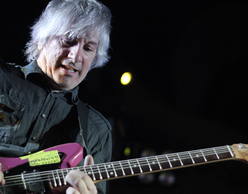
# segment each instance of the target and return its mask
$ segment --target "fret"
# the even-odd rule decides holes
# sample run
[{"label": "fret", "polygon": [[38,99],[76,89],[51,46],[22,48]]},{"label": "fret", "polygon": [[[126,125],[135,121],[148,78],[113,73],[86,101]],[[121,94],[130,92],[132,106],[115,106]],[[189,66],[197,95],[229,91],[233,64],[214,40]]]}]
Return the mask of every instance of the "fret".
[{"label": "fret", "polygon": [[57,178],[56,178],[59,186],[62,186],[62,183],[60,177],[58,169],[56,172],[57,172]]},{"label": "fret", "polygon": [[125,176],[125,172],[122,166],[121,162],[119,162],[122,172],[123,176]]},{"label": "fret", "polygon": [[139,160],[137,158],[136,162],[137,161],[140,171],[140,173],[143,173],[143,171],[140,164]]},{"label": "fret", "polygon": [[211,148],[212,149],[204,149],[203,152],[205,153],[205,157],[207,161],[211,161],[218,160],[218,157],[216,155],[215,150]]},{"label": "fret", "polygon": [[121,164],[120,160],[119,162],[114,162],[113,165],[117,176],[115,177],[124,176],[125,176],[125,173],[121,165]]},{"label": "fret", "polygon": [[192,151],[190,152],[192,157],[196,164],[198,163],[202,163],[205,162],[204,156],[203,155],[200,150],[194,150],[196,151]]},{"label": "fret", "polygon": [[89,166],[82,166],[81,168],[85,169],[83,171],[88,174],[91,178],[92,180],[96,180],[96,178],[92,168],[92,165],[87,165]]},{"label": "fret", "polygon": [[170,160],[168,160],[168,156],[165,154],[163,155],[161,155],[157,157],[158,162],[159,160],[159,165],[161,166],[161,170],[162,169],[172,168],[172,166],[170,162]]},{"label": "fret", "polygon": [[57,185],[54,174],[54,171],[52,171],[52,175],[53,183],[53,187],[57,187]]},{"label": "fret", "polygon": [[169,154],[168,156],[170,157],[168,157],[170,160],[170,162],[173,168],[174,167],[182,166],[181,163],[180,158],[179,160],[178,154]]},{"label": "fret", "polygon": [[84,173],[88,174],[91,178],[93,181],[93,177],[92,172],[90,168],[90,166],[81,166],[82,169],[81,169]]},{"label": "fret", "polygon": [[[106,165],[104,165],[105,170],[108,180],[110,177],[110,176],[107,169]],[[109,164],[109,166],[110,166],[110,165]]]},{"label": "fret", "polygon": [[93,170],[92,165],[89,165],[91,171],[88,173],[92,175],[92,178],[95,182],[96,179],[95,174]]},{"label": "fret", "polygon": [[228,149],[231,156],[232,157],[234,157],[232,150],[231,151],[230,146],[227,145],[227,149]]},{"label": "fret", "polygon": [[[63,181],[63,185],[67,185],[65,178],[64,171],[65,170],[61,170],[62,177]],[[68,170],[67,168],[66,170]]]},{"label": "fret", "polygon": [[149,172],[150,171],[149,166],[147,163],[146,157],[142,158],[139,160],[142,171],[143,172]]},{"label": "fret", "polygon": [[105,165],[106,170],[108,173],[107,174],[109,175],[109,179],[110,178],[118,177],[117,176],[116,172],[112,163],[107,163],[109,164]]},{"label": "fret", "polygon": [[148,165],[149,170],[150,172],[153,171],[150,165],[147,157],[146,156],[146,161]]},{"label": "fret", "polygon": [[207,160],[202,151],[201,149],[200,151],[203,157],[205,162],[207,162]]},{"label": "fret", "polygon": [[[112,162],[111,164],[112,165],[114,172],[114,176],[117,177],[118,176],[114,166]],[[112,175],[112,173],[109,174]]]},{"label": "fret", "polygon": [[110,177],[108,177],[108,171],[107,173],[105,165],[107,164],[99,164],[97,165],[99,170],[99,174],[102,174],[100,176],[100,180],[106,179]]},{"label": "fret", "polygon": [[220,159],[223,159],[235,157],[234,156],[232,152],[229,147],[230,146],[224,146],[220,148],[215,152],[217,152]]},{"label": "fret", "polygon": [[101,181],[103,178],[101,172],[99,168],[99,165],[95,165],[97,166],[98,173],[99,171],[99,177]]},{"label": "fret", "polygon": [[168,157],[168,155],[166,155],[166,157],[168,161],[170,168],[172,168],[173,167]]},{"label": "fret", "polygon": [[21,173],[21,177],[25,191],[27,188],[24,176],[25,176],[24,173]]},{"label": "fret", "polygon": [[54,188],[53,184],[49,178],[49,182],[48,183],[50,188]]},{"label": "fret", "polygon": [[218,160],[220,159],[215,149],[213,147],[213,149]]},{"label": "fret", "polygon": [[181,159],[180,158],[179,154],[177,152],[177,155],[181,165],[182,167],[184,165]]},{"label": "fret", "polygon": [[133,159],[129,161],[129,163],[131,167],[133,174],[137,174],[141,172],[140,170],[142,170],[139,164],[137,159]]},{"label": "fret", "polygon": [[160,171],[162,168],[162,167],[159,161],[157,156],[155,157],[157,161],[157,165],[158,164]]},{"label": "fret", "polygon": [[153,156],[152,157],[148,157],[147,159],[149,163],[152,170],[152,171],[156,171],[161,169],[162,168],[158,162],[157,157]]},{"label": "fret", "polygon": [[188,152],[189,155],[193,164],[195,164],[195,162],[190,152]]},{"label": "fret", "polygon": [[120,164],[123,171],[123,175],[125,176],[126,175],[130,175],[131,174],[131,170],[129,161],[128,160],[124,160],[123,162],[122,160]]},{"label": "fret", "polygon": [[178,156],[181,162],[182,162],[181,165],[182,166],[190,165],[194,164],[192,160],[192,158],[189,152],[182,152],[178,153]]},{"label": "fret", "polygon": [[131,173],[133,176],[134,172],[132,168],[129,160],[128,159],[128,163],[130,167]]},{"label": "fret", "polygon": [[99,165],[90,165],[93,175],[93,181],[95,177],[95,180],[102,180],[102,175],[100,169],[99,170]]}]

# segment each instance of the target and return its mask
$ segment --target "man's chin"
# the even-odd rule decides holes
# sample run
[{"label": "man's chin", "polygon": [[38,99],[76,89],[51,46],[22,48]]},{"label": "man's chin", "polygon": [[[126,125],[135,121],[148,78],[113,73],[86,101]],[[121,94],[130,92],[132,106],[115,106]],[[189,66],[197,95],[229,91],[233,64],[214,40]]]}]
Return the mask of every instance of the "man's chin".
[{"label": "man's chin", "polygon": [[69,84],[61,83],[53,82],[51,85],[52,90],[62,91],[63,90],[70,90],[76,87]]}]

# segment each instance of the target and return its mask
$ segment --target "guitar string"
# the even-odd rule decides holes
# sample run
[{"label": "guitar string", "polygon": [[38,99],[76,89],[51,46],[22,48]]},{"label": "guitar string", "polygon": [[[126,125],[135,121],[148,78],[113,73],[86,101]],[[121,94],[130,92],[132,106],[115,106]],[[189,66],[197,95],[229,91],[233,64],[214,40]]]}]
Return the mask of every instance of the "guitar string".
[{"label": "guitar string", "polygon": [[[52,182],[53,185],[54,183],[54,182],[58,184],[58,181],[63,183],[64,184],[58,186],[66,185],[66,183],[64,183],[65,179],[65,175],[61,176],[61,173],[59,173],[58,176],[54,176],[53,178],[51,173],[49,178],[48,175],[49,174],[44,174],[43,177],[38,175],[36,176],[39,177],[34,180],[34,176],[32,179],[25,178],[25,184],[33,183],[37,182],[48,181]],[[19,184],[17,180],[14,183],[10,184],[8,184],[8,186],[12,185],[16,185],[20,184],[23,185],[23,183],[21,180],[20,182],[21,178],[19,175],[18,181],[19,180]],[[116,178],[119,177],[123,177],[126,176],[121,173],[116,176]],[[141,173],[142,172],[135,172],[134,175],[137,175]],[[101,179],[97,177],[93,180],[101,180]],[[104,171],[99,171],[101,172],[97,172],[98,173],[107,173]],[[167,170],[170,168],[163,168],[161,170]],[[102,180],[103,180],[109,177],[107,177],[103,176]],[[115,177],[111,176],[110,178],[115,178]],[[149,172],[153,172],[155,170],[153,170]],[[150,171],[146,171],[144,172],[148,172]],[[118,171],[118,169],[115,170]],[[97,173],[95,172],[93,172],[93,173]],[[127,174],[130,175],[132,174]],[[80,169],[79,167],[78,169]],[[56,185],[55,187],[57,187]],[[126,169],[125,170],[126,172]],[[113,175],[113,172],[112,173]]]},{"label": "guitar string", "polygon": [[[142,164],[142,160],[145,160],[145,158],[140,158],[140,161],[141,167],[144,167],[143,163],[144,164],[143,162]],[[127,166],[129,168],[132,166],[128,165],[123,165],[123,167],[125,170]],[[168,160],[162,160],[159,162],[163,163],[164,162],[168,162]],[[104,167],[107,165],[105,164],[102,165],[104,166],[99,168],[103,168],[105,169]],[[100,173],[105,172],[107,171],[105,170],[101,171]],[[147,162],[145,162],[145,166],[147,166]],[[97,173],[99,173],[99,171],[100,170],[96,170]],[[209,154],[205,154],[205,156],[208,156]],[[166,155],[159,155],[164,157]],[[186,159],[190,159],[191,158],[187,157]],[[153,156],[153,158],[156,158],[156,156]],[[130,163],[132,163],[132,160],[130,160]],[[135,159],[135,164],[137,164],[137,163]],[[114,166],[115,165],[114,162],[112,162]],[[117,171],[121,169],[121,168],[115,170],[117,170]],[[219,153],[220,155],[221,153],[217,150]],[[213,155],[213,153],[212,153],[209,155]],[[183,160],[183,159],[181,156],[180,158]],[[100,166],[101,166],[101,164],[97,165]],[[126,162],[125,160],[122,162]],[[206,153],[206,150],[202,150],[205,151]],[[148,157],[148,158],[152,159],[149,157]],[[180,159],[176,160],[179,161],[179,160]],[[95,171],[91,172],[94,173],[94,172]],[[41,172],[38,173],[41,174]],[[227,152],[222,152],[225,153]],[[188,153],[186,154],[188,155]],[[159,157],[158,155],[157,157]],[[86,169],[85,171],[87,171]],[[91,171],[90,169],[89,171]],[[192,154],[192,151],[191,152]],[[46,176],[46,173],[45,174]]]},{"label": "guitar string", "polygon": [[[180,157],[177,156],[177,154],[162,154],[162,155],[139,158],[139,164],[137,163],[137,159],[126,160],[120,161],[123,163],[121,169],[118,162],[112,162],[100,164],[95,165],[95,168],[93,165],[92,171],[89,166],[84,166],[65,169],[63,169],[53,170],[52,172],[59,171],[58,174],[59,176],[63,174],[63,176],[73,169],[77,169],[82,170],[87,173],[88,172],[95,174],[103,173],[107,172],[105,167],[112,166],[111,169],[113,168],[113,170],[118,171],[123,169],[125,170],[133,168],[136,168],[132,165],[135,165],[143,167],[147,167],[147,164],[152,162],[152,160],[156,164],[158,164],[157,158],[159,158],[159,163],[163,164],[164,163],[168,163],[168,160],[164,157],[167,155],[170,161],[173,162],[177,162],[180,160],[191,159],[191,157],[196,160],[198,158],[194,157],[194,153],[195,154],[201,155],[201,151],[202,151],[205,157],[214,156],[217,152],[218,156],[220,154],[229,154],[228,157],[230,157],[230,153],[228,149],[229,148],[222,146],[224,147],[211,148],[199,150],[195,150],[187,152],[179,152],[178,154]],[[40,178],[36,181],[40,181],[51,180],[46,177],[53,174],[50,172],[52,171],[42,171],[38,173],[36,172],[35,174]],[[5,178],[6,182],[10,181],[14,181],[16,180],[15,184],[18,184],[19,181],[21,185],[22,183],[21,176],[19,175],[11,175],[13,176],[8,176]],[[34,177],[34,173],[27,173],[28,174],[24,174],[25,180],[28,184],[29,181],[34,182]],[[189,152],[193,156],[189,157]],[[99,168],[98,170],[96,166],[100,167]],[[129,165],[127,161],[129,161],[130,165]],[[99,169],[105,169],[103,170],[98,171],[100,170]],[[204,156],[200,156],[198,157],[202,157]],[[148,163],[147,161],[146,159],[148,159]],[[214,151],[215,149],[216,153]],[[134,173],[137,174],[139,173]]]},{"label": "guitar string", "polygon": [[[156,161],[156,157],[162,157],[162,159],[163,159],[165,155],[162,155],[158,156],[147,157],[149,161],[150,160],[151,160],[155,158]],[[144,158],[140,158],[139,160],[141,164],[142,167],[142,162],[145,162],[142,160],[147,160]],[[135,164],[137,163],[135,159],[129,160],[129,161],[131,164],[133,160],[135,161],[134,164]],[[159,162],[168,162],[168,160],[162,160]],[[179,155],[181,157],[179,158],[183,160],[185,159],[185,158]],[[205,156],[207,156],[210,154],[206,154],[205,152]],[[186,159],[190,159],[190,157],[186,157]],[[104,164],[105,166],[102,167],[104,168],[106,165],[106,164]],[[180,159],[175,159],[178,161]],[[128,162],[124,160],[123,162]],[[130,167],[130,165],[126,165],[129,167]],[[187,152],[187,156],[189,155]],[[213,155],[212,153],[209,155]],[[116,162],[112,162],[113,164]],[[220,151],[219,154],[221,154]],[[147,162],[144,163],[147,164]],[[125,165],[122,166],[125,167]],[[176,156],[175,153],[174,155]],[[225,151],[224,153],[226,153]],[[99,165],[100,167],[100,164]]]}]

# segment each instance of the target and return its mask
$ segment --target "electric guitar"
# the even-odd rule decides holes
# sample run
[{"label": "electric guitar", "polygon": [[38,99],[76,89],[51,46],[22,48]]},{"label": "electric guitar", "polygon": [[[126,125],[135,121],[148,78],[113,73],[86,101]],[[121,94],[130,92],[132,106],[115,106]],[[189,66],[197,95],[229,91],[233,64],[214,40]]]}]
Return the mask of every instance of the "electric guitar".
[{"label": "electric guitar", "polygon": [[47,193],[56,188],[66,186],[65,177],[68,172],[73,169],[77,169],[83,171],[89,175],[95,183],[96,182],[103,181],[112,179],[128,177],[146,173],[150,173],[203,164],[228,160],[233,160],[248,161],[248,145],[242,144],[236,144],[197,150],[152,156],[134,159],[110,162],[86,166],[75,167],[83,158],[83,149],[78,143],[70,143],[53,147],[27,156],[16,158],[10,158],[0,157],[0,161],[2,164],[2,170],[4,173],[6,184],[1,188],[8,189],[17,188],[19,193],[23,192],[26,193]]}]

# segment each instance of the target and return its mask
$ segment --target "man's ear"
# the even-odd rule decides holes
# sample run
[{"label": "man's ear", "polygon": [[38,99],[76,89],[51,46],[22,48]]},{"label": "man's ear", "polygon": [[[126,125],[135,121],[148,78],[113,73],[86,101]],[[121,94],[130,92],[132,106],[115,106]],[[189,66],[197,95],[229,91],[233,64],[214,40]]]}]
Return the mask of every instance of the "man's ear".
[{"label": "man's ear", "polygon": [[40,41],[38,44],[38,49],[41,51],[43,48],[44,47]]}]

